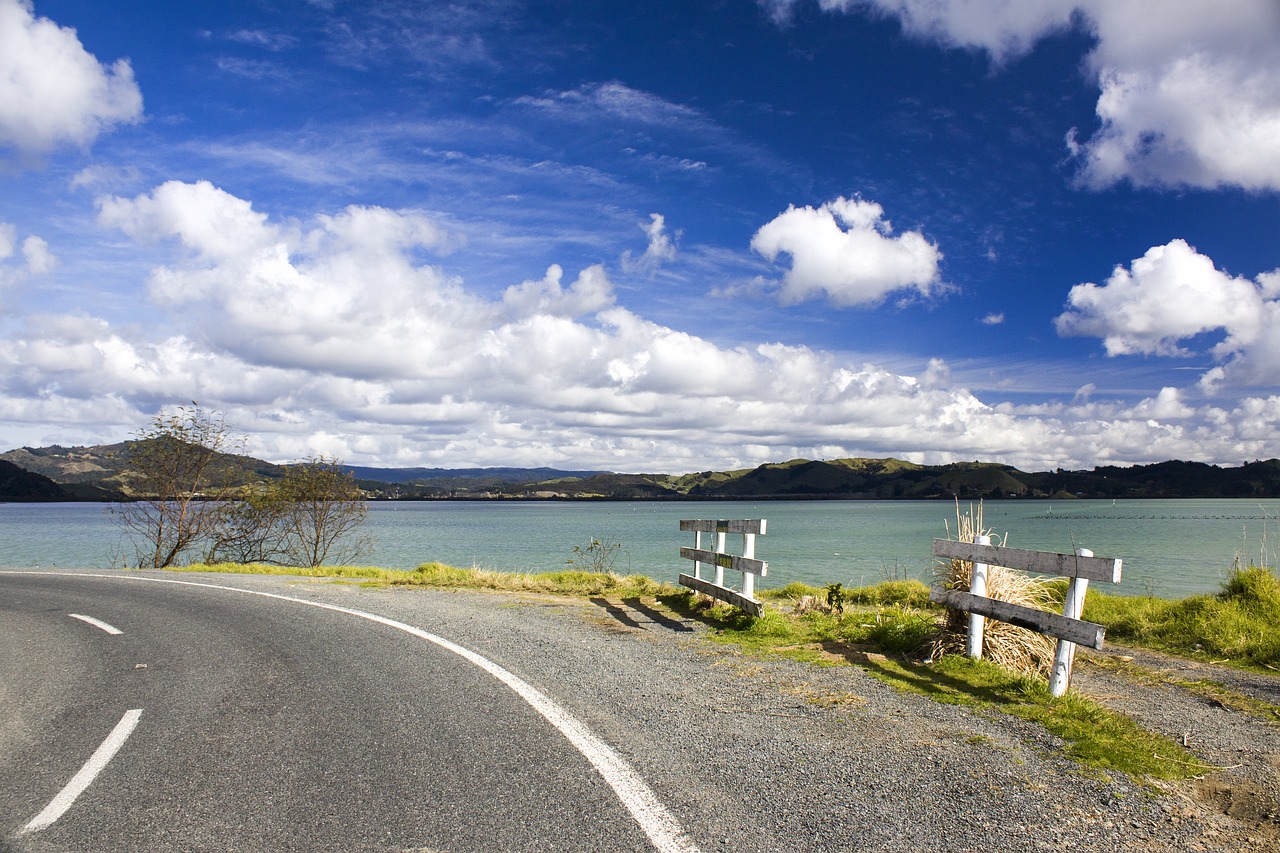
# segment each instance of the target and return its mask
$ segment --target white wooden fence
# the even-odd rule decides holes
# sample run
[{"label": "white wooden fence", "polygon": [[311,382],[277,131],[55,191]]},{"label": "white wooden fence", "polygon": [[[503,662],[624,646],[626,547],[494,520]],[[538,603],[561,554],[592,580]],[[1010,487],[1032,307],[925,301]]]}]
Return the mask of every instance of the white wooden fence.
[{"label": "white wooden fence", "polygon": [[[1058,638],[1049,689],[1054,697],[1063,696],[1069,684],[1076,644],[1102,649],[1105,627],[1080,619],[1089,579],[1119,584],[1121,578],[1122,560],[1096,557],[1087,549],[1077,549],[1073,555],[991,546],[989,537],[979,536],[974,543],[935,539],[931,550],[935,557],[972,562],[973,566],[970,592],[945,588],[935,581],[930,594],[931,601],[971,613],[968,652],[971,657],[981,658],[984,616]],[[993,565],[1017,570],[1070,578],[1062,616],[1047,612],[986,597],[986,569]]]},{"label": "white wooden fence", "polygon": [[[681,520],[678,527],[682,531],[693,531],[695,535],[694,548],[680,547],[680,557],[694,561],[694,572],[692,576],[683,573],[678,576],[680,584],[736,606],[748,613],[759,617],[763,611],[763,604],[754,598],[755,575],[767,576],[767,562],[755,559],[755,537],[766,533],[767,519],[742,520]],[[727,534],[742,534],[744,547],[740,556],[726,551]],[[741,573],[741,591],[734,590],[725,583],[725,569]],[[704,549],[703,535],[712,533],[716,536],[714,550]],[[703,566],[714,567],[714,580],[702,578]]]}]

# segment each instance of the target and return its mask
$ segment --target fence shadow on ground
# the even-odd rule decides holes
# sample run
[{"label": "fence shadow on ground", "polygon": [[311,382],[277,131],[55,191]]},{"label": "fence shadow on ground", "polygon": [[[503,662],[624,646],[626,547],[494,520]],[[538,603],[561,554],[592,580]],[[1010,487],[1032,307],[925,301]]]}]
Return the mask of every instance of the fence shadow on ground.
[{"label": "fence shadow on ground", "polygon": [[665,613],[645,603],[640,598],[627,598],[618,603],[602,597],[594,597],[589,600],[621,624],[630,628],[646,630],[653,625],[674,632],[687,633],[695,630],[688,622]]}]

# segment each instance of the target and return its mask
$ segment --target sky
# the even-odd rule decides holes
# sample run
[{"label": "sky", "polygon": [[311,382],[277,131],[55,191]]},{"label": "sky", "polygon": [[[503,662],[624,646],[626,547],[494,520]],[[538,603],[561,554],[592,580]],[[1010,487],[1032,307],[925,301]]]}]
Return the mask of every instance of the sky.
[{"label": "sky", "polygon": [[354,464],[399,467],[533,466],[671,473],[748,467],[795,458],[892,457],[928,464],[981,460],[1041,471],[1186,459],[1230,466],[1280,456],[1280,7],[1272,0],[668,0],[634,4],[565,0],[228,0],[224,2],[0,0],[0,449],[121,442],[179,404],[222,413],[250,454],[279,463],[324,454]]}]

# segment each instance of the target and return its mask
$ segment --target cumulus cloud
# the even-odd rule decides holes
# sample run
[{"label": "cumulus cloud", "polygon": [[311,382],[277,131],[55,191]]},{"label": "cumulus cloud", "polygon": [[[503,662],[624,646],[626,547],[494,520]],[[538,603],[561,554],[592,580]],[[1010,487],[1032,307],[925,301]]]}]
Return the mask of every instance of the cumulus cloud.
[{"label": "cumulus cloud", "polygon": [[648,224],[643,227],[649,241],[644,253],[637,257],[628,250],[623,253],[621,260],[623,270],[628,273],[635,272],[651,274],[661,265],[676,259],[676,244],[680,236],[680,232],[676,232],[674,236],[666,230],[665,217],[657,213],[652,213]]},{"label": "cumulus cloud", "polygon": [[100,224],[119,229],[143,243],[176,239],[183,250],[174,264],[154,270],[148,283],[152,297],[161,306],[177,309],[197,307],[198,336],[247,359],[278,366],[308,367],[353,375],[418,373],[426,366],[453,362],[451,350],[460,349],[493,309],[458,295],[456,285],[432,266],[413,263],[418,249],[446,251],[452,241],[446,231],[421,213],[352,205],[337,215],[320,215],[310,227],[295,223],[274,223],[246,202],[204,181],[192,184],[172,181],[136,198],[104,197],[98,201]]},{"label": "cumulus cloud", "polygon": [[1276,272],[1265,274],[1254,281],[1218,270],[1212,260],[1178,238],[1165,245],[1152,248],[1126,268],[1118,265],[1104,284],[1084,283],[1073,286],[1068,295],[1069,309],[1054,320],[1059,334],[1101,337],[1108,355],[1149,354],[1171,356],[1191,355],[1186,343],[1206,333],[1219,333],[1222,337],[1211,349],[1213,356],[1229,362],[1226,370],[1213,373],[1212,384],[1228,378],[1245,383],[1258,382],[1271,383],[1280,368],[1280,351],[1267,332],[1280,318]]},{"label": "cumulus cloud", "polygon": [[614,301],[613,288],[602,265],[594,265],[584,270],[567,290],[562,287],[563,269],[553,263],[542,280],[525,282],[508,288],[503,295],[503,304],[508,308],[508,316],[518,318],[537,314],[574,318],[598,312],[612,305]]},{"label": "cumulus cloud", "polygon": [[[955,0],[818,0],[824,10],[849,12],[870,10],[897,18],[909,35],[951,46],[987,51],[998,64],[1031,51],[1038,40],[1071,27],[1082,27],[1097,39],[1085,67],[1101,91],[1096,110],[1101,126],[1090,138],[1082,140],[1075,128],[1068,134],[1068,147],[1081,166],[1080,178],[1087,186],[1104,187],[1126,180],[1138,186],[1242,187],[1253,190],[1280,190],[1280,5],[1271,0],[1234,0],[1228,10],[1213,0],[1170,0],[1155,6],[1145,0]],[[799,0],[762,0],[777,20],[784,20]]]},{"label": "cumulus cloud", "polygon": [[136,122],[142,114],[142,98],[128,61],[121,58],[108,67],[86,51],[73,29],[62,27],[47,18],[35,18],[30,0],[0,0],[0,143],[28,153],[42,153],[64,144],[88,145],[102,132],[115,124]]},{"label": "cumulus cloud", "polygon": [[[282,461],[322,450],[352,461],[386,464],[552,465],[674,472],[743,466],[798,456],[898,456],[929,463],[988,457],[1033,469],[1180,458],[1226,461],[1275,456],[1280,397],[1248,398],[1230,410],[1200,404],[1177,388],[1131,404],[1103,399],[1086,385],[1071,403],[1024,407],[984,401],[957,382],[945,361],[933,359],[915,376],[808,347],[766,342],[727,346],[644,318],[618,303],[603,266],[586,267],[570,283],[559,266],[486,299],[427,261],[457,242],[447,228],[418,211],[356,206],[299,220],[279,220],[211,184],[170,182],[138,196],[100,198],[100,223],[141,243],[172,247],[172,258],[152,270],[146,287],[162,322],[125,326],[81,313],[28,317],[0,341],[0,433],[14,445],[119,440],[164,404],[193,399],[225,411],[230,422],[251,436],[251,453]],[[22,234],[0,227],[0,247],[14,260],[23,249]],[[880,222],[879,212],[863,211],[867,222]],[[1266,277],[1273,295],[1278,276]]]},{"label": "cumulus cloud", "polygon": [[[46,241],[36,235],[27,235],[19,245],[17,228],[12,224],[0,222],[0,290],[34,275],[42,275],[48,273],[56,266],[57,260],[50,250]],[[21,261],[16,260],[20,253]]]},{"label": "cumulus cloud", "polygon": [[56,259],[49,249],[47,242],[39,237],[33,235],[27,237],[22,243],[22,251],[29,271],[35,274],[43,274],[51,271],[56,264]]},{"label": "cumulus cloud", "polygon": [[783,304],[793,304],[825,295],[835,306],[879,305],[891,292],[910,290],[928,296],[940,288],[939,264],[942,253],[919,232],[914,231],[892,236],[892,228],[879,204],[861,199],[840,197],[817,208],[791,206],[757,231],[751,242],[751,248],[772,262],[783,252],[791,256],[791,266],[784,276],[779,296]]}]

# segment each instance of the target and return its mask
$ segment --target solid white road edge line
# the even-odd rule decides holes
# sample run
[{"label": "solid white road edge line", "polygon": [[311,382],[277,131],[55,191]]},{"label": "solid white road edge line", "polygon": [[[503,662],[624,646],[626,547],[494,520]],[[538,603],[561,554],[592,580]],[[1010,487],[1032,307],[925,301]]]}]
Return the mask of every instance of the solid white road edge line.
[{"label": "solid white road edge line", "polygon": [[[186,585],[241,593],[296,603],[350,615],[400,630],[438,646],[459,656],[490,674],[511,689],[566,737],[569,741],[596,769],[656,848],[663,853],[699,853],[699,848],[684,832],[675,816],[668,811],[652,790],[624,759],[569,712],[544,693],[509,671],[479,654],[442,637],[404,623],[364,611],[272,593],[217,584],[148,577],[78,573],[59,574],[77,576]],[[36,574],[31,572],[0,570],[0,574]]]},{"label": "solid white road edge line", "polygon": [[122,635],[122,631],[107,623],[90,616],[72,613],[67,615],[73,618],[83,621],[102,630],[111,635]]},{"label": "solid white road edge line", "polygon": [[46,828],[59,819],[91,783],[112,758],[132,733],[142,713],[142,709],[134,709],[126,712],[119,722],[86,763],[44,809],[24,827],[20,834],[34,833]]}]

